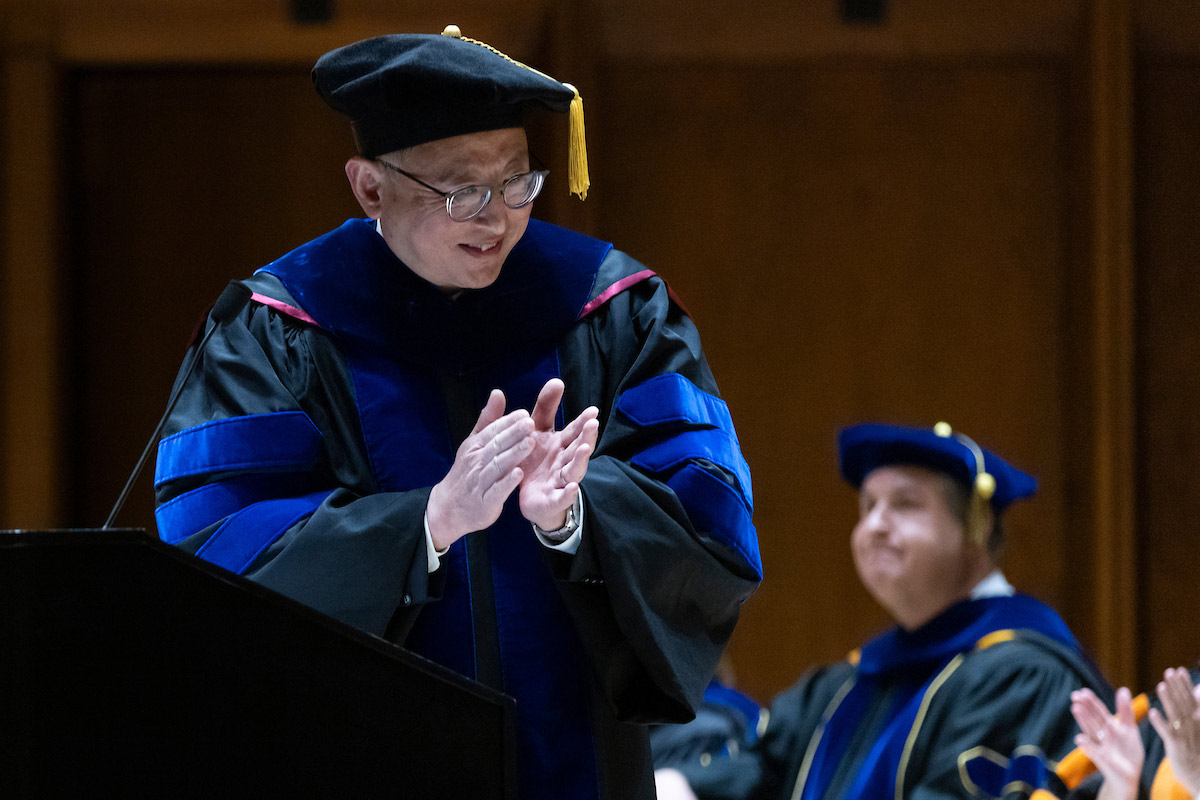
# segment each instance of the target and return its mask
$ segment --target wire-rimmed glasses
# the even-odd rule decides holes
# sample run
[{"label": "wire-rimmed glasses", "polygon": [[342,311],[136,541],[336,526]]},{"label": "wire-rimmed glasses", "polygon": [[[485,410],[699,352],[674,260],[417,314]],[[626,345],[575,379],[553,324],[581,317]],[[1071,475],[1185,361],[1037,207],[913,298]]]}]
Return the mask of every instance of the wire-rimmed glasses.
[{"label": "wire-rimmed glasses", "polygon": [[[488,185],[470,185],[447,192],[437,189],[404,170],[377,157],[376,162],[445,198],[447,215],[454,221],[465,222],[480,214],[492,198],[493,187]],[[520,209],[531,203],[539,195],[549,170],[532,170],[508,178],[499,185],[500,195],[506,206],[511,209]]]}]

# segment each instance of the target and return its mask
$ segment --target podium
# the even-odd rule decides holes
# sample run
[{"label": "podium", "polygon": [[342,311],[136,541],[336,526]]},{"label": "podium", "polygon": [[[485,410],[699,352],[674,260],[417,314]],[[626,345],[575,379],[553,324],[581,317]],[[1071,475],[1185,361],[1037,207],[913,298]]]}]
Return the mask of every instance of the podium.
[{"label": "podium", "polygon": [[510,698],[133,530],[0,531],[0,797],[277,797],[515,798],[515,702]]}]

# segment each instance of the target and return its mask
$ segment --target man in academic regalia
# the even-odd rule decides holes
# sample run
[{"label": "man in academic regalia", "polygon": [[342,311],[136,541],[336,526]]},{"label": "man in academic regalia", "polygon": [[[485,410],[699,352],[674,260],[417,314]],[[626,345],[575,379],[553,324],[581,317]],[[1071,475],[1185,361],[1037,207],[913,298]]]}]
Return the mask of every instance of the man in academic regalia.
[{"label": "man in academic regalia", "polygon": [[895,620],[897,626],[857,649],[846,661],[813,669],[773,702],[765,729],[754,743],[730,758],[715,758],[658,774],[662,797],[876,800],[896,798],[958,798],[971,795],[959,773],[966,758],[990,753],[998,764],[1020,745],[1034,744],[1054,759],[1069,751],[1076,728],[1069,712],[1070,691],[1088,685],[1107,697],[1111,693],[1057,613],[1033,598],[1015,593],[997,566],[1003,539],[999,517],[1008,505],[1035,492],[1035,479],[941,423],[931,430],[869,423],[842,430],[839,441],[842,476],[859,491],[859,520],[850,536],[854,562],[864,586]]},{"label": "man in academic regalia", "polygon": [[547,172],[531,166],[523,119],[538,108],[571,113],[571,186],[582,197],[587,187],[580,97],[575,89],[523,65],[450,27],[441,35],[393,35],[362,41],[323,55],[312,72],[317,91],[329,105],[350,118],[358,150],[345,172],[364,213],[262,268],[246,282],[254,294],[245,309],[213,330],[195,378],[185,381],[159,450],[156,473],[157,521],[163,539],[368,632],[379,635],[517,698],[518,796],[525,798],[653,798],[646,723],[688,720],[697,706],[745,600],[761,580],[748,468],[691,321],[656,275],[611,245],[529,218]]}]

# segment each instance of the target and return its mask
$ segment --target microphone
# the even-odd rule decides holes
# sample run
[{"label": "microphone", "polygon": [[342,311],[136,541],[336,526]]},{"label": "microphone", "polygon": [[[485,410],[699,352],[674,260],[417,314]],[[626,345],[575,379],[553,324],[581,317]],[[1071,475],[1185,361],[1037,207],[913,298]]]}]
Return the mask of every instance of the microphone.
[{"label": "microphone", "polygon": [[221,325],[232,320],[244,308],[251,298],[251,290],[240,281],[234,280],[227,285],[214,304],[208,315],[214,323],[206,332],[198,344],[192,351],[187,368],[168,400],[167,406],[102,528],[109,529],[126,501],[134,483],[144,467],[149,454],[156,442],[183,389],[199,361],[202,353],[213,332]]}]

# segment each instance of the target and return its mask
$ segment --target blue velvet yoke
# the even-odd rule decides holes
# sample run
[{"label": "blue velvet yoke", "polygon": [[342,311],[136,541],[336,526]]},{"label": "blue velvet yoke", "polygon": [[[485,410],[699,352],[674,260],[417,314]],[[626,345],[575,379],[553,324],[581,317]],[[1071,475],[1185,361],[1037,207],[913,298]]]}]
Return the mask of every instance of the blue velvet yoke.
[{"label": "blue velvet yoke", "polygon": [[305,311],[337,338],[386,353],[390,358],[463,374],[503,358],[520,347],[554,338],[575,322],[591,294],[599,263],[612,249],[611,245],[531,218],[526,233],[510,254],[496,282],[484,289],[466,290],[453,298],[406,268],[393,254],[371,220],[353,219],[261,269],[279,278]]},{"label": "blue velvet yoke", "polygon": [[[555,343],[588,301],[599,264],[612,246],[535,220],[510,255],[497,281],[487,289],[465,291],[453,299],[413,274],[396,259],[369,221],[355,220],[266,267],[319,324],[341,341],[350,368],[365,441],[380,491],[401,491],[431,486],[447,474],[457,448],[443,390],[448,380],[465,385],[477,414],[494,386],[503,389],[510,408],[532,408],[542,384],[559,373]],[[579,798],[598,796],[597,771],[590,727],[590,668],[529,525],[520,514],[514,494],[498,522],[487,531],[491,562],[489,576],[469,572],[465,539],[456,543],[442,560],[445,579],[441,600],[425,605],[404,646],[470,677],[476,676],[476,615],[491,616],[499,642],[503,689],[518,700],[519,777],[522,797]],[[494,608],[481,608],[472,591],[482,579],[493,586]]]},{"label": "blue velvet yoke", "polygon": [[855,684],[827,718],[801,796],[802,800],[818,800],[822,798],[881,684],[901,687],[890,709],[886,728],[865,758],[845,796],[850,800],[896,797],[895,783],[905,745],[925,695],[937,688],[933,683],[955,656],[971,651],[987,634],[1004,630],[1032,630],[1076,651],[1079,647],[1066,625],[1053,610],[1033,598],[1021,595],[969,600],[958,603],[915,632],[895,628],[863,646]]}]

